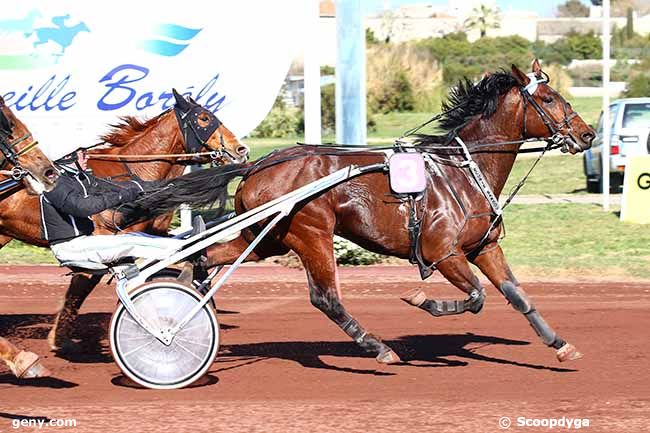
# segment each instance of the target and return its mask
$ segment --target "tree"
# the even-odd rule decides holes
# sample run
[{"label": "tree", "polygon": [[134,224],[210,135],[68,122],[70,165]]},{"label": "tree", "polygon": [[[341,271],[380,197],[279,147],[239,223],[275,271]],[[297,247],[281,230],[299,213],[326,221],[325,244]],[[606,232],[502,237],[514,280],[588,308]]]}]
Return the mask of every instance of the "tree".
[{"label": "tree", "polygon": [[634,78],[630,80],[627,90],[625,93],[625,97],[650,97],[650,75],[639,75]]},{"label": "tree", "polygon": [[628,97],[650,97],[650,73],[647,72],[650,70],[650,58],[647,58],[641,62],[633,66],[633,67],[629,74],[628,81],[628,87],[625,96]]},{"label": "tree", "polygon": [[378,43],[379,42],[376,38],[374,33],[372,29],[368,28],[366,28],[365,37],[366,41],[366,45],[373,45]]},{"label": "tree", "polygon": [[626,33],[626,37],[628,40],[633,38],[634,36],[634,28],[633,9],[628,7],[627,12]]},{"label": "tree", "polygon": [[586,34],[574,33],[568,34],[564,41],[566,49],[571,53],[573,58],[578,59],[598,59],[602,58],[602,42],[599,36],[596,35],[592,32]]},{"label": "tree", "polygon": [[589,16],[589,7],[584,4],[579,0],[567,0],[566,3],[559,6],[558,7],[557,15],[560,17],[585,17]]},{"label": "tree", "polygon": [[465,20],[464,25],[466,29],[471,30],[478,29],[480,32],[480,37],[485,38],[488,29],[495,28],[500,28],[500,17],[498,8],[492,8],[482,3],[479,7],[476,7],[472,10],[472,14]]}]

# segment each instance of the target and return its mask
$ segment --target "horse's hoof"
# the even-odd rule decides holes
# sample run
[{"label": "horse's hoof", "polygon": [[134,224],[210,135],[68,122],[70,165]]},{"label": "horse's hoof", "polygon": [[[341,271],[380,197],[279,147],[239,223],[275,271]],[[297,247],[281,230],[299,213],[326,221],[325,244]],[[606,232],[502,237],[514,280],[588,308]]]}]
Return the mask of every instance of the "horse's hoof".
[{"label": "horse's hoof", "polygon": [[397,354],[392,350],[388,350],[387,352],[380,353],[376,358],[377,362],[384,364],[392,364],[401,363],[401,360]]},{"label": "horse's hoof", "polygon": [[562,362],[574,360],[578,360],[584,356],[570,343],[567,343],[563,346],[557,350],[556,354],[559,361]]},{"label": "horse's hoof", "polygon": [[425,293],[420,289],[413,289],[403,294],[400,298],[404,301],[413,306],[420,307],[427,299]]},{"label": "horse's hoof", "polygon": [[26,379],[47,377],[51,376],[51,372],[45,367],[41,363],[37,354],[31,352],[21,351],[16,357],[13,362],[13,366],[11,368],[16,377],[22,379]]}]

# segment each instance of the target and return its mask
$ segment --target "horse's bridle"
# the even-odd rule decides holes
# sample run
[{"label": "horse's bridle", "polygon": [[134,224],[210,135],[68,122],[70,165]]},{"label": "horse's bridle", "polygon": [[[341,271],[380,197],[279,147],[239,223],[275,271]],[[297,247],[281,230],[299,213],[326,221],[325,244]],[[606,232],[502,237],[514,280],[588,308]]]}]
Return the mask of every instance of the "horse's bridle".
[{"label": "horse's bridle", "polygon": [[[214,114],[199,105],[194,106],[187,112],[182,111],[177,104],[174,108],[177,120],[183,134],[184,145],[186,153],[198,153],[204,149],[210,152],[210,158],[214,161],[220,159],[225,155],[234,160],[237,158],[227,150],[223,135],[220,131],[220,147],[216,151],[207,145],[207,140],[218,130],[222,123]],[[205,112],[211,117],[209,124],[203,128],[198,122],[198,118],[199,114]]]},{"label": "horse's bridle", "polygon": [[[572,134],[574,130],[570,123],[572,119],[579,115],[575,112],[568,114],[568,104],[561,95],[557,94],[561,99],[564,116],[563,120],[557,121],[539,105],[533,96],[538,85],[550,82],[548,75],[543,72],[543,77],[539,78],[533,74],[528,75],[531,81],[528,85],[519,88],[524,103],[523,124],[523,137],[527,137],[527,108],[529,104],[534,108],[549,131],[551,135],[548,137],[551,143],[557,145],[562,145],[562,151],[566,153],[568,144],[565,139],[570,138],[577,143],[576,137]],[[566,127],[566,132],[561,131]]]},{"label": "horse's bridle", "polygon": [[[5,104],[0,104],[0,151],[4,157],[0,164],[0,170],[9,163],[14,166],[11,170],[11,178],[16,181],[22,180],[29,172],[21,166],[20,157],[35,149],[38,145],[38,141],[32,139],[32,134],[28,132],[23,136],[12,141],[10,140],[13,130],[14,125],[6,116],[2,110]],[[21,149],[17,149],[20,144],[31,139],[31,143]]]}]

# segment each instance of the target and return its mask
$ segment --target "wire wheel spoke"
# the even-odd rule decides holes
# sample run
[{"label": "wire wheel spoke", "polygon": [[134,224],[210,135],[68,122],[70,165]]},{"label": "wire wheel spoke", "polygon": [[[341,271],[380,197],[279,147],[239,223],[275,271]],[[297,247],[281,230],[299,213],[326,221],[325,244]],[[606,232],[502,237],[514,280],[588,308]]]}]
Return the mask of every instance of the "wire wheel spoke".
[{"label": "wire wheel spoke", "polygon": [[[111,345],[117,362],[124,373],[136,382],[146,387],[167,389],[183,387],[193,382],[206,372],[219,347],[218,326],[214,312],[207,308],[199,310],[189,323],[174,336],[171,345],[165,345],[138,324],[122,306],[120,311],[114,320],[111,330]],[[188,288],[173,284],[151,283],[132,293],[132,299],[134,304],[143,319],[154,328],[172,328],[178,324],[190,310],[200,302],[198,295]]]},{"label": "wire wheel spoke", "polygon": [[154,341],[150,341],[133,349],[128,352],[123,354],[124,357],[126,358],[130,356],[131,354],[135,353],[148,346],[152,344],[153,344]]},{"label": "wire wheel spoke", "polygon": [[182,345],[181,343],[177,342],[176,341],[176,345],[188,353],[193,357],[199,361],[203,361],[201,357],[200,357],[190,350]]},{"label": "wire wheel spoke", "polygon": [[211,347],[211,345],[199,342],[200,341],[190,340],[180,337],[176,336],[175,339],[178,340],[188,343],[192,344],[193,345],[207,348]]}]

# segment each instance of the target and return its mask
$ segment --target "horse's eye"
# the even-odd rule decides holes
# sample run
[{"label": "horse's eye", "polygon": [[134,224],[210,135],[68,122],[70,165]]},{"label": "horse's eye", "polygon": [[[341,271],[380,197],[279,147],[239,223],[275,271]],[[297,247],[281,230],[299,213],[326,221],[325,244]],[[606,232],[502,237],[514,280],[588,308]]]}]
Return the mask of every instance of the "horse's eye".
[{"label": "horse's eye", "polygon": [[543,96],[542,99],[543,102],[548,104],[553,102],[554,99],[552,97],[548,96]]}]

